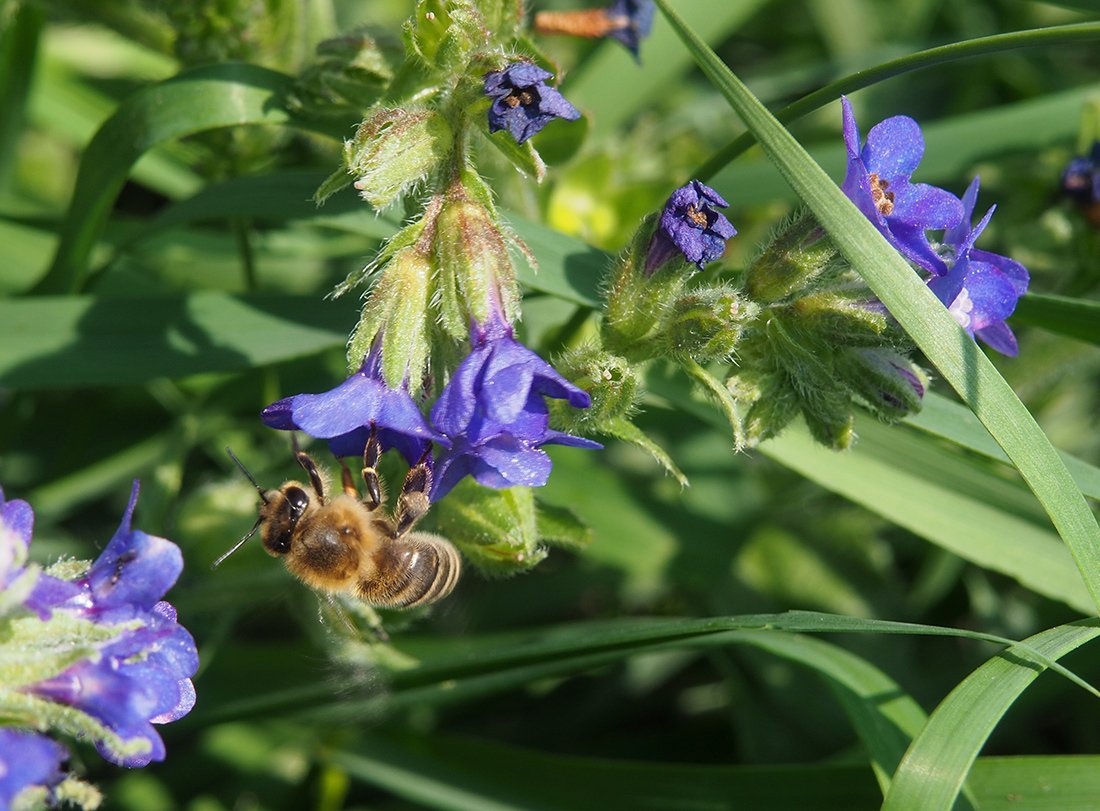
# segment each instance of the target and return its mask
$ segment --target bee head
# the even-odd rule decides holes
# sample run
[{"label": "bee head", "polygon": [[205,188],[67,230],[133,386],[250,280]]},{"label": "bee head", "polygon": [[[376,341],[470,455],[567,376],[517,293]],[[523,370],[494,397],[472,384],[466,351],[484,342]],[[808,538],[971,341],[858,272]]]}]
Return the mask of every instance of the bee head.
[{"label": "bee head", "polygon": [[296,483],[292,482],[285,485],[277,491],[270,491],[265,494],[265,502],[260,509],[260,524],[262,528],[262,540],[265,548],[273,557],[288,554],[300,520],[310,507],[313,502],[311,495]]}]

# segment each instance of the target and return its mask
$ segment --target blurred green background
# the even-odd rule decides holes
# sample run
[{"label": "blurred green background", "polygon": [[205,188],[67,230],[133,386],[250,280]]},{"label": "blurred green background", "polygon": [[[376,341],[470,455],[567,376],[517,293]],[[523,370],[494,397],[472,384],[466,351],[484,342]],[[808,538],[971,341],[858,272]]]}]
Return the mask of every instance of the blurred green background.
[{"label": "blurred green background", "polygon": [[[839,457],[812,448],[800,432],[738,456],[718,411],[688,396],[686,382],[657,365],[640,425],[671,452],[692,483],[685,491],[636,448],[613,443],[602,453],[553,448],[554,474],[539,498],[572,510],[592,528],[592,544],[579,553],[555,550],[531,572],[495,581],[470,570],[451,598],[418,616],[385,616],[391,646],[355,639],[253,542],[213,573],[208,566],[253,524],[257,496],[222,450],[230,445],[266,487],[296,476],[287,438],[260,425],[258,410],[286,394],[329,389],[344,376],[344,343],[358,312],[355,297],[324,299],[335,284],[367,263],[402,215],[378,218],[350,193],[315,209],[309,195],[340,163],[340,141],[357,119],[349,110],[324,119],[291,100],[288,109],[311,127],[282,126],[288,114],[268,111],[270,124],[215,129],[143,148],[172,117],[151,103],[115,125],[140,156],[115,200],[105,189],[129,145],[87,149],[94,133],[134,93],[192,67],[240,60],[292,75],[309,69],[320,40],[362,26],[397,53],[406,0],[267,0],[7,2],[0,13],[0,478],[8,498],[26,498],[36,508],[35,557],[93,557],[113,534],[134,477],[143,481],[135,526],[174,539],[185,552],[185,575],[169,596],[201,648],[195,711],[164,729],[168,761],[123,773],[78,744],[73,759],[119,809],[875,808],[881,801],[844,674],[862,673],[880,705],[909,696],[927,712],[998,647],[975,639],[876,633],[797,637],[706,626],[700,618],[805,610],[972,630],[1019,639],[1093,611],[1072,563],[1038,504],[1007,466],[943,437],[961,418],[945,389],[913,423],[890,429],[864,417],[857,449]],[[545,355],[561,349],[561,326],[586,319],[599,274],[648,211],[745,130],[661,18],[637,65],[617,44],[543,38],[538,44],[560,63],[561,89],[587,116],[575,132],[558,121],[535,139],[551,170],[538,188],[486,148],[480,166],[543,266],[524,299],[524,340]],[[1061,167],[1078,151],[1081,111],[1100,91],[1094,38],[1001,50],[896,76],[852,95],[863,129],[889,115],[910,114],[924,125],[928,151],[916,178],[959,193],[980,172],[983,204],[999,206],[981,247],[1017,258],[1032,272],[1032,291],[1096,301],[1100,272],[1099,235],[1057,195]],[[926,48],[1017,30],[1098,21],[1100,3],[912,0],[682,0],[674,5],[772,110],[838,78]],[[969,782],[982,807],[1100,808],[1095,762],[1054,757],[1013,765],[997,755],[1084,756],[1100,748],[1100,706],[1085,692],[1047,673],[1001,719]],[[1020,357],[993,359],[1058,447],[1093,465],[1099,461],[1097,343],[1031,327],[1026,298],[1013,325],[1020,337]],[[758,149],[751,149],[713,175],[740,232],[717,273],[734,277],[795,197]],[[95,205],[106,222],[90,239],[79,290],[45,297],[34,288]],[[839,105],[831,103],[790,128],[838,182],[844,169]],[[1048,805],[1007,805],[1005,781],[1064,775]],[[106,178],[84,204],[69,205],[85,154]],[[1082,648],[1062,662],[1088,680],[1100,671],[1096,648]],[[892,678],[897,695],[875,692]]]}]

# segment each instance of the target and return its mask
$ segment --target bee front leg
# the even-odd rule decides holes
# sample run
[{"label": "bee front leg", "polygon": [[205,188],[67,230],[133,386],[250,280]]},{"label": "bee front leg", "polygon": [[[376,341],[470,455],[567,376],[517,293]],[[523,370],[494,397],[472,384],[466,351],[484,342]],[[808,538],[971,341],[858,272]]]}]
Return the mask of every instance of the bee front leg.
[{"label": "bee front leg", "polygon": [[430,508],[429,494],[432,484],[432,472],[427,462],[430,451],[430,447],[421,457],[417,464],[408,471],[398,500],[396,514],[396,535],[400,536],[408,532]]},{"label": "bee front leg", "polygon": [[364,451],[362,474],[367,492],[367,497],[363,500],[368,509],[372,511],[378,509],[383,502],[382,488],[377,468],[381,453],[381,448],[376,425],[372,422],[369,434]]}]

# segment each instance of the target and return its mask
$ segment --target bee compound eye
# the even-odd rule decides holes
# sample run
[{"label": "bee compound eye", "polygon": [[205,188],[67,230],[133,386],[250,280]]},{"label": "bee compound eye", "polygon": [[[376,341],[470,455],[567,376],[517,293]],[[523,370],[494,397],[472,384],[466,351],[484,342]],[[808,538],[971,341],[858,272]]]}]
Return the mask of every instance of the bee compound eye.
[{"label": "bee compound eye", "polygon": [[290,487],[285,492],[291,520],[296,521],[304,512],[310,501],[308,494],[300,488],[296,487]]}]

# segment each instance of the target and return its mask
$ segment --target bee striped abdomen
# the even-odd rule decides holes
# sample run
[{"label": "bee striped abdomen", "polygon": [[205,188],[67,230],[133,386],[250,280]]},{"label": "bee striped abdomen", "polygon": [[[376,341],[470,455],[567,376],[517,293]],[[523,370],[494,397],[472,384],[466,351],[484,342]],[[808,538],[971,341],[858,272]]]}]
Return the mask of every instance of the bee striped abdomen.
[{"label": "bee striped abdomen", "polygon": [[455,548],[443,538],[425,533],[411,533],[396,541],[392,540],[381,545],[372,556],[374,571],[359,580],[359,596],[369,604],[380,607],[405,608],[431,604],[445,597],[453,590],[461,571],[460,558]]}]

